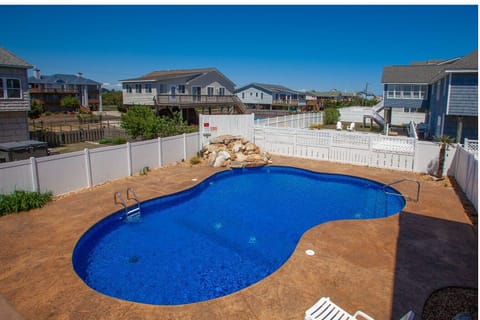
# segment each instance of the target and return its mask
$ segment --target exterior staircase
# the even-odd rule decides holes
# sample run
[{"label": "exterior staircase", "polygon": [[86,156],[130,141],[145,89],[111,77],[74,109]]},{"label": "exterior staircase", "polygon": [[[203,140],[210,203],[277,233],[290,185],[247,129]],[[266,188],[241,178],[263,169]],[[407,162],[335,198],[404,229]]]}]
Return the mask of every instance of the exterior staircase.
[{"label": "exterior staircase", "polygon": [[235,95],[231,96],[233,97],[234,105],[235,109],[238,114],[245,114],[249,113],[245,104]]},{"label": "exterior staircase", "polygon": [[371,119],[377,123],[382,129],[385,125],[385,121],[384,119],[380,114],[380,113],[384,108],[384,104],[383,100],[378,103],[378,104],[374,106],[367,112],[363,115],[364,120],[367,118]]}]

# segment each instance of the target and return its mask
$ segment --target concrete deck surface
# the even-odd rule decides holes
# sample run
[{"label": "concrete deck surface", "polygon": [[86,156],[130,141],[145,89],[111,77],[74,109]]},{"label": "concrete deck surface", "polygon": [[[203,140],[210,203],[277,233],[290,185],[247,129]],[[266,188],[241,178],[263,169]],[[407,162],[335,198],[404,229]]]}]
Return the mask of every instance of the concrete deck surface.
[{"label": "concrete deck surface", "polygon": [[[273,165],[295,166],[315,171],[353,175],[388,183],[404,178],[416,179],[421,182],[420,202],[409,202],[401,213],[382,219],[336,221],[318,225],[305,233],[292,256],[282,267],[265,279],[243,290],[221,298],[195,304],[176,306],[156,306],[130,302],[108,297],[89,288],[74,272],[71,260],[72,251],[77,241],[88,228],[105,216],[120,209],[113,204],[113,191],[133,186],[141,201],[194,186],[192,178],[203,179],[219,170],[207,167],[169,166],[150,171],[148,175],[125,178],[86,190],[59,197],[41,209],[0,217],[0,316],[2,320],[19,319],[19,314],[26,319],[289,319],[303,319],[305,311],[322,296],[327,296],[350,313],[360,309],[377,319],[397,319],[409,310],[421,315],[424,302],[434,290],[447,286],[460,286],[477,287],[477,237],[454,189],[446,181],[434,182],[419,174],[309,160],[274,156]],[[414,185],[402,184],[396,188],[406,195],[414,195]],[[313,249],[316,253],[313,257],[305,254],[306,249]]]}]

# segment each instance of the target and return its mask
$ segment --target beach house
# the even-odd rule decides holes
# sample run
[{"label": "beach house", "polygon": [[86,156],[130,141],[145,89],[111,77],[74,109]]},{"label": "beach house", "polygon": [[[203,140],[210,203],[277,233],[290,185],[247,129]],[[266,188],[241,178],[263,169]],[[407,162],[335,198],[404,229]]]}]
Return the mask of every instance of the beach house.
[{"label": "beach house", "polygon": [[384,86],[384,111],[386,123],[391,123],[392,110],[399,108],[409,112],[425,112],[425,122],[426,126],[425,137],[430,138],[436,136],[447,135],[455,138],[457,142],[462,142],[464,138],[478,139],[478,49],[466,56],[443,60],[430,60],[423,62],[414,62],[409,65],[391,66],[383,67],[382,82]]},{"label": "beach house", "polygon": [[302,107],[306,105],[306,96],[304,92],[297,91],[280,85],[257,83],[251,83],[235,90],[236,96],[246,105],[252,108],[273,110],[278,109],[283,109],[287,108],[296,110],[298,107]]},{"label": "beach house", "polygon": [[98,110],[102,110],[102,103],[101,98],[102,84],[93,80],[83,77],[83,73],[70,74],[41,75],[39,69],[35,68],[33,72],[33,76],[29,77],[28,82],[30,89],[31,101],[43,106],[47,111],[64,111],[65,109],[61,107],[61,100],[68,96],[72,96],[78,99],[80,106],[87,107],[93,111]]},{"label": "beach house", "polygon": [[140,105],[145,105],[154,107],[157,111],[157,113],[177,111],[182,111],[184,119],[193,119],[196,115],[195,108],[201,107],[206,108],[211,111],[212,107],[225,109],[225,112],[234,113],[232,112],[245,113],[245,106],[234,95],[235,84],[219,71],[215,68],[204,68],[200,69],[168,70],[158,71],[154,71],[140,77],[121,80],[123,96],[123,104],[127,106]]}]

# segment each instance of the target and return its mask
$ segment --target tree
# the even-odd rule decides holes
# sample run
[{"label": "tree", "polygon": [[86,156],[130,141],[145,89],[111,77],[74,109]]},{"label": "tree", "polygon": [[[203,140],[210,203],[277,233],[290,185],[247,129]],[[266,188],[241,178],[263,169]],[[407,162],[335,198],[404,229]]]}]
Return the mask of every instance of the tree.
[{"label": "tree", "polygon": [[123,103],[123,96],[121,91],[111,91],[107,92],[103,92],[102,95],[102,99],[103,105],[107,105],[106,106],[110,105],[121,106]]},{"label": "tree", "polygon": [[154,113],[150,107],[146,106],[137,105],[137,106],[130,107],[126,113],[121,115],[121,127],[125,129],[129,135],[133,138],[141,137],[144,139],[150,139],[158,137],[159,127],[159,123]]},{"label": "tree", "polygon": [[79,99],[73,96],[67,96],[63,98],[60,103],[62,107],[67,108],[72,108],[74,109],[79,108],[80,104]]},{"label": "tree", "polygon": [[142,139],[151,139],[159,137],[164,137],[182,134],[183,133],[189,133],[194,130],[183,121],[183,120],[180,112],[174,113],[172,118],[166,117],[156,117],[154,112],[150,107],[141,105],[130,107],[127,112],[121,116],[121,127],[125,129],[132,138],[142,137]]},{"label": "tree", "polygon": [[324,112],[324,117],[323,121],[324,125],[333,124],[335,124],[340,118],[340,113],[338,109],[334,108],[326,108]]},{"label": "tree", "polygon": [[435,137],[441,145],[440,148],[439,153],[438,166],[437,170],[436,175],[437,178],[441,178],[443,177],[443,173],[445,161],[446,152],[447,152],[449,146],[451,146],[453,142],[454,141],[452,137],[446,136],[442,135],[444,136],[439,136]]}]

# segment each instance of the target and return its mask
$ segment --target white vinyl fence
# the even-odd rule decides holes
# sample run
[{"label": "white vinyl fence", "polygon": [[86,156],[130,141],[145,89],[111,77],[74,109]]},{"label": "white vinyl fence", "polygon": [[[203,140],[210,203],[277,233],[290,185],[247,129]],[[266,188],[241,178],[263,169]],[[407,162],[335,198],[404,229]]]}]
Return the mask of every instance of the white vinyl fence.
[{"label": "white vinyl fence", "polygon": [[319,130],[279,128],[260,126],[255,126],[254,133],[255,138],[254,142],[261,148],[273,154],[345,163],[375,167],[409,171],[414,171],[415,147],[415,140],[411,138],[390,137],[363,133],[341,132],[330,130]]},{"label": "white vinyl fence", "polygon": [[170,163],[187,159],[197,154],[200,148],[198,132],[176,136],[156,139],[114,146],[93,149],[70,153],[0,164],[0,194],[6,194],[16,190],[39,191],[43,192],[52,191],[54,195],[58,195],[104,183],[112,180],[132,175],[139,172],[145,167],[154,168]]},{"label": "white vinyl fence", "polygon": [[261,119],[255,120],[254,125],[257,126],[282,127],[283,128],[287,127],[290,128],[309,128],[313,124],[323,124],[323,113],[308,113],[291,115],[272,118]]},{"label": "white vinyl fence", "polygon": [[455,154],[451,165],[448,171],[448,176],[453,176],[464,192],[469,200],[471,201],[477,211],[478,211],[478,160],[476,154],[463,147],[459,145]]},{"label": "white vinyl fence", "polygon": [[207,145],[212,138],[223,135],[240,135],[248,139],[253,141],[253,130],[254,114],[234,115],[204,115],[200,114],[199,123],[200,145],[201,146]]}]

